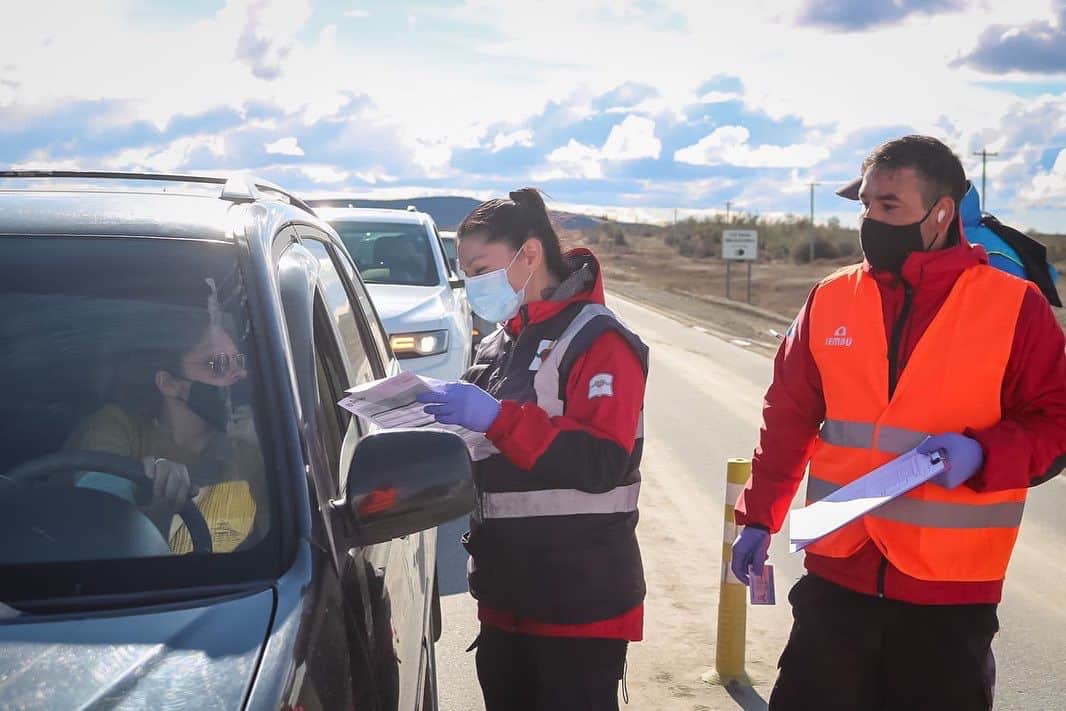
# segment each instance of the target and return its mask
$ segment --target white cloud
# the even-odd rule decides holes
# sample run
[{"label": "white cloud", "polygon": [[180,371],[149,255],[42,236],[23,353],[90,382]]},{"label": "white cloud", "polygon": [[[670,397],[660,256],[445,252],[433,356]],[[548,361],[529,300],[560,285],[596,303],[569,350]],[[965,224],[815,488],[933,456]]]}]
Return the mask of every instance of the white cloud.
[{"label": "white cloud", "polygon": [[300,166],[300,171],[308,178],[316,183],[339,183],[348,179],[351,174],[347,172],[330,165],[314,164],[305,164]]},{"label": "white cloud", "polygon": [[344,13],[344,16],[349,18],[356,19],[364,19],[370,17],[371,13],[367,10],[363,9],[352,9],[354,10],[349,10]]},{"label": "white cloud", "polygon": [[739,93],[733,92],[711,91],[699,97],[700,103],[709,104],[724,103],[738,100],[742,98]]},{"label": "white cloud", "polygon": [[300,147],[296,137],[290,136],[265,145],[264,146],[265,151],[269,154],[292,156],[301,156],[305,155],[304,150]]},{"label": "white cloud", "polygon": [[607,160],[632,160],[648,158],[658,158],[661,152],[662,143],[655,135],[655,122],[645,117],[630,115],[621,123],[613,127],[601,151],[601,156]]},{"label": "white cloud", "polygon": [[531,130],[527,129],[521,129],[508,133],[498,133],[493,140],[491,152],[495,153],[505,149],[517,146],[530,147],[533,145],[533,134]]},{"label": "white cloud", "polygon": [[1019,198],[1026,204],[1039,204],[1052,201],[1060,202],[1066,199],[1066,149],[1060,151],[1050,171],[1038,174],[1032,178],[1030,185],[1023,189]]},{"label": "white cloud", "polygon": [[750,131],[742,126],[721,126],[695,144],[676,151],[674,155],[675,161],[692,165],[706,166],[727,165],[751,168],[772,168],[809,167],[828,157],[830,153],[826,147],[807,144],[796,144],[785,146],[770,145],[766,144],[754,147],[749,144]]},{"label": "white cloud", "polygon": [[571,138],[567,145],[555,149],[547,157],[547,161],[553,167],[534,176],[536,180],[548,180],[564,178],[573,178],[596,179],[603,177],[603,172],[599,149],[581,143]]}]

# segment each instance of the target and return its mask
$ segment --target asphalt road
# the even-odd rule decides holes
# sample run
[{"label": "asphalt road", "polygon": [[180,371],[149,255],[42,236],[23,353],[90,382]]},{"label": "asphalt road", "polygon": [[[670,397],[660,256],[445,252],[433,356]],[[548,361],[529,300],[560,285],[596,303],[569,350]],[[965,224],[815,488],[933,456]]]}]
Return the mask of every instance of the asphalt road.
[{"label": "asphalt road", "polygon": [[[672,532],[674,537],[722,539],[721,509],[724,496],[724,463],[729,457],[748,456],[757,438],[762,397],[772,373],[769,359],[720,337],[635,304],[612,299],[612,306],[652,348],[652,370],[646,404],[646,488],[664,485],[693,490],[693,497],[708,505],[708,525]],[[1033,491],[1008,577],[1004,602],[1000,609],[1001,632],[994,645],[999,667],[996,709],[1066,709],[1059,682],[1066,650],[1066,607],[1058,596],[1066,589],[1066,480],[1060,478]],[[465,591],[465,554],[456,541],[466,524],[458,522],[439,530],[438,549],[445,631],[437,651],[442,707],[446,711],[481,710],[472,655],[464,652],[476,635],[475,608]],[[802,574],[802,558],[788,553],[783,534],[773,544],[770,555],[776,568],[779,605],[749,610],[748,666],[755,683],[754,693],[735,701],[723,693],[699,707],[681,697],[668,708],[762,708],[772,685],[775,660],[787,637],[790,618],[786,597],[788,587]],[[641,655],[636,649],[631,655],[631,680]],[[713,619],[714,596],[700,620]],[[707,568],[716,571],[720,561],[707,560]],[[653,637],[656,630],[649,623],[648,636]],[[713,648],[707,650],[706,659],[713,660]]]}]

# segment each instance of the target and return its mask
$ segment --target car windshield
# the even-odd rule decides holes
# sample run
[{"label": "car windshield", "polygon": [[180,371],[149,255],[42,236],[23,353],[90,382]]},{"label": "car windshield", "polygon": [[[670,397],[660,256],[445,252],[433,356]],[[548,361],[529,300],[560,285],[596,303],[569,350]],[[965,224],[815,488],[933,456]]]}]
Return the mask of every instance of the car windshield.
[{"label": "car windshield", "polygon": [[235,246],[209,241],[152,239],[0,237],[0,454],[0,592],[5,600],[26,599],[47,590],[50,595],[144,589],[158,585],[208,585],[260,574],[274,536],[273,486],[259,441],[258,363]]},{"label": "car windshield", "polygon": [[385,284],[435,286],[441,282],[428,234],[425,227],[419,224],[400,224],[342,221],[332,223],[358,266],[364,282],[372,284]]}]

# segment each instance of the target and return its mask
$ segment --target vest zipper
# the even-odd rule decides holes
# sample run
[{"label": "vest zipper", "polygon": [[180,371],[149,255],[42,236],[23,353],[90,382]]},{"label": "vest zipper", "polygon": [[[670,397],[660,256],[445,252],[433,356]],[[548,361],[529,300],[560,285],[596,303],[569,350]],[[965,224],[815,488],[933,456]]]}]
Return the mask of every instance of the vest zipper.
[{"label": "vest zipper", "polygon": [[891,336],[888,358],[888,371],[889,386],[888,399],[892,400],[899,378],[899,357],[902,344],[902,339],[909,317],[913,302],[913,289],[906,281],[901,278],[904,286],[904,301],[899,316],[894,324]]},{"label": "vest zipper", "polygon": [[882,555],[878,570],[877,579],[877,595],[880,599],[885,597],[885,581],[888,564],[888,560]]}]

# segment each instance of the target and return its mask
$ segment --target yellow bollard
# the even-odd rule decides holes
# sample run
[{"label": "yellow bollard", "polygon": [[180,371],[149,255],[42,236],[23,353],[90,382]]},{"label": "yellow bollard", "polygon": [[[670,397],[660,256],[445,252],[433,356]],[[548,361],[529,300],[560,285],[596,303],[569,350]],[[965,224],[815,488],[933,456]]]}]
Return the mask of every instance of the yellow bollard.
[{"label": "yellow bollard", "polygon": [[751,472],[751,461],[746,459],[731,459],[727,465],[727,487],[725,499],[725,520],[723,539],[721,581],[718,616],[715,672],[702,675],[705,682],[718,684],[750,686],[751,682],[745,671],[746,617],[748,590],[733,574],[731,568],[731,548],[737,534],[734,513],[734,504],[749,479]]}]

